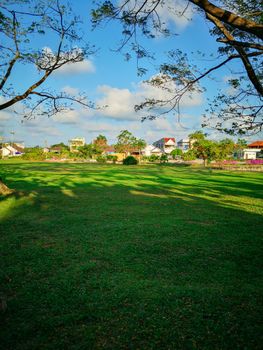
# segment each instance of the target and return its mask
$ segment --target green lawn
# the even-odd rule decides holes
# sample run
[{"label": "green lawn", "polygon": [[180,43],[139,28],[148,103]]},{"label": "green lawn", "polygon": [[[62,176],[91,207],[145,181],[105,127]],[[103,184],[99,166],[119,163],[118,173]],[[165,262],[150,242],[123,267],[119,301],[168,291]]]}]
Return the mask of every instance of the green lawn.
[{"label": "green lawn", "polygon": [[263,340],[262,331],[262,252],[263,174],[215,171],[171,166],[135,166],[76,164],[58,164],[11,162],[1,162],[0,173],[9,187],[18,190],[15,194],[0,199],[1,285],[0,295],[2,302],[0,333],[0,349],[9,349],[140,349],[214,349],[262,349]]}]

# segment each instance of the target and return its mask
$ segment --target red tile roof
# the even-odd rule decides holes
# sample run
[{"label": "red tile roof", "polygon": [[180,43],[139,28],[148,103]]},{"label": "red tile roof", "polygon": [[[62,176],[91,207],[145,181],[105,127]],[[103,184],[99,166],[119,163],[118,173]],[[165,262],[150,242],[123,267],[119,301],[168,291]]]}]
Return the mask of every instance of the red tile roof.
[{"label": "red tile roof", "polygon": [[249,148],[263,148],[263,141],[259,140],[261,141],[256,141],[248,145]]},{"label": "red tile roof", "polygon": [[175,142],[175,138],[164,138],[164,141],[167,142],[170,140],[173,140],[171,141]]}]

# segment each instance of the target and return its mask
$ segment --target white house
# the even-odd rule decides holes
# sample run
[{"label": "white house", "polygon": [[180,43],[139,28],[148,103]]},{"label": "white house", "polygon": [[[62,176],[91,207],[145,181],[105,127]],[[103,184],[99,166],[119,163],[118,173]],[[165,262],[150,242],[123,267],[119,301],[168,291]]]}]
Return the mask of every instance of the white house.
[{"label": "white house", "polygon": [[82,137],[79,137],[69,140],[69,144],[70,152],[76,152],[78,151],[78,147],[81,147],[85,145],[85,139],[84,137],[80,138]]},{"label": "white house", "polygon": [[163,138],[153,143],[153,147],[154,146],[160,149],[163,153],[170,154],[176,147],[176,142],[175,138],[169,138],[165,137],[167,138]]},{"label": "white house", "polygon": [[256,141],[248,145],[246,149],[243,149],[243,158],[246,159],[251,159],[253,160],[258,158],[259,157],[259,153],[263,150],[263,141]]},{"label": "white house", "polygon": [[152,145],[148,145],[142,150],[142,154],[145,156],[157,155],[158,156],[162,155],[163,152],[159,148]]},{"label": "white house", "polygon": [[20,142],[18,143],[20,144],[15,143],[9,144],[11,143],[4,143],[0,151],[1,151],[1,156],[4,157],[21,156],[24,152],[24,144]]},{"label": "white house", "polygon": [[187,152],[191,147],[190,146],[190,141],[187,137],[186,139],[182,139],[177,142],[177,148],[181,149],[183,152]]}]

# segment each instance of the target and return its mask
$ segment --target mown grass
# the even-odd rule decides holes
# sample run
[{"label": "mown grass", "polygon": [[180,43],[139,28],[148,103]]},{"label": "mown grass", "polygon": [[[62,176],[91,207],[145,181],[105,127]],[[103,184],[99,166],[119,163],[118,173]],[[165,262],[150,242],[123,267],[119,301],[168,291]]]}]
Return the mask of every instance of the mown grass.
[{"label": "mown grass", "polygon": [[141,166],[127,167],[115,165],[61,164],[2,162],[0,166],[0,171],[9,187],[16,189],[16,193],[0,199],[1,261],[1,290],[2,308],[1,312],[0,345],[3,349],[253,349],[260,349],[263,343],[262,330],[262,211],[262,174],[214,171],[187,167]]}]

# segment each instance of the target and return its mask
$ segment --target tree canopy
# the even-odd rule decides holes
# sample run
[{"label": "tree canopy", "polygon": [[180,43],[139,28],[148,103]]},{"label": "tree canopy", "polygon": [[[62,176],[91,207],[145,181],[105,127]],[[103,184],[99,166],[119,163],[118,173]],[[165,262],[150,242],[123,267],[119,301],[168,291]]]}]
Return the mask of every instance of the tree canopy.
[{"label": "tree canopy", "polygon": [[[69,94],[64,91],[55,91],[47,86],[46,82],[50,76],[65,65],[81,62],[88,55],[94,52],[94,48],[84,42],[82,39],[83,34],[80,30],[80,20],[72,12],[69,4],[62,0],[2,0],[0,4],[0,93],[2,98],[0,101],[0,110],[3,110],[20,102],[25,106],[23,113],[26,118],[34,117],[41,114],[51,116],[59,112],[71,108],[74,103],[77,102],[86,107],[94,107],[84,94],[73,95]],[[38,76],[25,87],[12,85],[14,75],[18,65],[29,65],[38,71]],[[49,47],[49,42],[48,38],[53,38],[56,42],[56,46]]]},{"label": "tree canopy", "polygon": [[[165,8],[172,13],[183,16],[190,5],[193,10],[212,24],[210,33],[219,44],[218,52],[211,66],[206,69],[201,69],[183,52],[178,49],[172,49],[168,54],[168,61],[162,63],[158,74],[147,81],[150,85],[159,87],[169,92],[168,99],[147,99],[139,105],[135,106],[135,110],[147,109],[149,113],[145,118],[154,119],[160,114],[168,113],[172,111],[180,115],[180,104],[185,94],[204,91],[203,81],[213,73],[234,62],[240,61],[240,67],[235,70],[231,65],[231,77],[228,81],[231,88],[231,93],[220,91],[215,94],[214,100],[210,101],[204,115],[203,126],[212,126],[221,131],[231,134],[247,134],[256,133],[262,130],[263,91],[262,78],[263,30],[262,17],[263,13],[261,2],[256,0],[219,0],[213,3],[208,0],[181,0],[184,5],[183,10],[177,1],[157,0],[127,0],[123,1],[110,1],[98,2],[98,7],[92,12],[94,27],[107,17],[120,21],[123,26],[123,39],[120,49],[125,48],[129,42],[138,59],[151,56],[140,43],[138,37],[138,31],[149,38],[154,38],[158,32],[168,36],[172,34],[161,19],[161,10]],[[139,73],[146,72],[144,68],[139,67]]]}]

